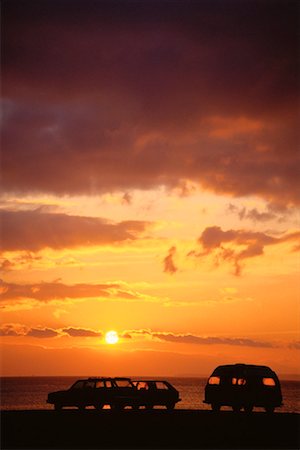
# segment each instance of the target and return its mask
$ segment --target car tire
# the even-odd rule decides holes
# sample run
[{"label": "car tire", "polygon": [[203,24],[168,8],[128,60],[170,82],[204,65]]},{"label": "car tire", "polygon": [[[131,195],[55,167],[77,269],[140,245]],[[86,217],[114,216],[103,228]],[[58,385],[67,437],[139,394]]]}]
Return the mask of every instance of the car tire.
[{"label": "car tire", "polygon": [[124,409],[124,405],[116,403],[110,405],[111,410],[118,411],[122,411]]},{"label": "car tire", "polygon": [[175,402],[171,402],[167,404],[166,405],[167,410],[173,410],[175,407],[176,403]]},{"label": "car tire", "polygon": [[101,403],[97,403],[99,404],[95,404],[94,407],[96,410],[102,410],[104,405]]},{"label": "car tire", "polygon": [[273,406],[265,406],[265,411],[270,414],[274,413],[275,407]]},{"label": "car tire", "polygon": [[211,406],[213,412],[219,412],[221,408],[221,407],[220,405],[216,403],[212,403]]}]

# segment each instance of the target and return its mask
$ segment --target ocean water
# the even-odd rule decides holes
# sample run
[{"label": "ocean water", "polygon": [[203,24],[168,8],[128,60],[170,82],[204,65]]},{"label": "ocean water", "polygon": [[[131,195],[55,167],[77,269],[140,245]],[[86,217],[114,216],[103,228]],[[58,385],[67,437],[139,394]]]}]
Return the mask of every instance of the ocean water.
[{"label": "ocean water", "polygon": [[[67,389],[75,380],[85,377],[73,377],[4,377],[0,378],[0,405],[2,410],[15,410],[52,409],[54,408],[46,403],[48,392]],[[209,405],[203,404],[204,394],[204,389],[207,379],[205,378],[176,378],[169,377],[165,378],[174,385],[180,394],[181,401],[176,405],[176,409],[200,409],[205,410],[210,409]],[[281,385],[284,405],[276,410],[282,412],[295,412],[300,413],[300,381],[282,380]]]}]

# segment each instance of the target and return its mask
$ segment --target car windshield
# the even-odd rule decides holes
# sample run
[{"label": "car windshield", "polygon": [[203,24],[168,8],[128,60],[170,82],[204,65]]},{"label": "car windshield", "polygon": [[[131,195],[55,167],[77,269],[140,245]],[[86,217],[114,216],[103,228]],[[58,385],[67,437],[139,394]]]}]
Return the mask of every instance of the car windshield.
[{"label": "car windshield", "polygon": [[71,386],[71,389],[83,389],[84,387],[85,382],[83,380],[79,380],[81,381],[78,381]]}]

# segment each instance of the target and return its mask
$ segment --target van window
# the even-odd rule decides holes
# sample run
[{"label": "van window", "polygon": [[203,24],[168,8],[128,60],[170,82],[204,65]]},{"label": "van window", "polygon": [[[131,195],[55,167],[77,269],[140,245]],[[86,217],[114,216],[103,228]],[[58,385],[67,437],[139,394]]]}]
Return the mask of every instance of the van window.
[{"label": "van window", "polygon": [[235,385],[245,385],[246,383],[246,379],[242,378],[232,378],[232,384]]},{"label": "van window", "polygon": [[119,387],[132,387],[132,386],[129,380],[125,380],[120,379],[116,380],[115,381],[116,385]]}]

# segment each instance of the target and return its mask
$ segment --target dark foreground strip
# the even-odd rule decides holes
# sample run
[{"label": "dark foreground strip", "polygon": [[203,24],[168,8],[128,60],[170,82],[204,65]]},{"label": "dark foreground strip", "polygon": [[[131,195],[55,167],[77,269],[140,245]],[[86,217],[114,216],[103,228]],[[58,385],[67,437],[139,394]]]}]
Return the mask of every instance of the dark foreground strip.
[{"label": "dark foreground strip", "polygon": [[102,411],[88,410],[81,412],[74,410],[64,410],[60,412],[50,411],[1,411],[1,449],[139,449],[296,449],[300,448],[299,430],[300,420],[300,414],[277,413],[269,415],[265,413],[256,412],[252,414],[240,413],[234,413],[227,411],[216,413],[205,411],[177,410],[173,411],[159,410],[150,411],[142,410],[138,411],[126,410],[122,412],[118,412],[107,410]]}]

